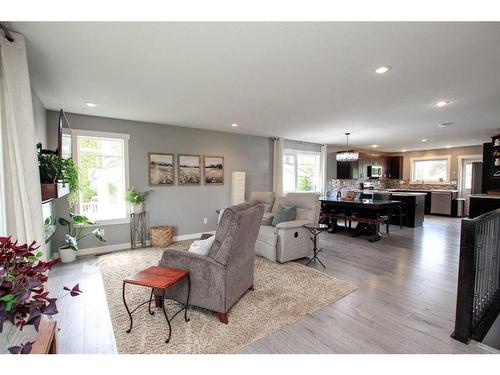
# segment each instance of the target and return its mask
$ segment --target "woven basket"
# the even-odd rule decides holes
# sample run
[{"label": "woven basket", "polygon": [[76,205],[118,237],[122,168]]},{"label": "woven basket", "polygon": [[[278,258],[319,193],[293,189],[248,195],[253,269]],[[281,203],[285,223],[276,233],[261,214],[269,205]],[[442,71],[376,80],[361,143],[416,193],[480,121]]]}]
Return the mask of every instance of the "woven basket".
[{"label": "woven basket", "polygon": [[174,227],[170,226],[154,226],[149,228],[149,234],[152,247],[166,247],[170,245],[173,241]]}]

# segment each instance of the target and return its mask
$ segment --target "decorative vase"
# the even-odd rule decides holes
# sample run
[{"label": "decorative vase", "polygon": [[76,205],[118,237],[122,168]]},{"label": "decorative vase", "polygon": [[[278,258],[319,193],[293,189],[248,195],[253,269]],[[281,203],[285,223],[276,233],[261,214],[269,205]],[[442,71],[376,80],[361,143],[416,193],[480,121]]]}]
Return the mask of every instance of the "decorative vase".
[{"label": "decorative vase", "polygon": [[0,354],[5,354],[9,353],[8,348],[29,342],[33,342],[37,336],[37,332],[33,325],[27,325],[21,330],[9,321],[5,321],[3,324],[3,328],[0,334]]},{"label": "decorative vase", "polygon": [[76,251],[71,249],[72,248],[65,248],[59,247],[59,256],[61,260],[62,263],[69,263],[75,261],[77,253]]},{"label": "decorative vase", "polygon": [[131,205],[131,213],[138,214],[142,213],[143,211],[143,203],[138,203],[140,204],[135,204]]}]

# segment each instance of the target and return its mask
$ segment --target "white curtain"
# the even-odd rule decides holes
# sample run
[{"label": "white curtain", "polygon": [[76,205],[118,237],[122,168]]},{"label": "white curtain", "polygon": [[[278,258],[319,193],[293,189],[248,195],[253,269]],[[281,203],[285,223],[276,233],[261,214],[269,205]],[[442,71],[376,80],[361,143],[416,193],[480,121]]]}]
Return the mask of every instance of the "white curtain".
[{"label": "white curtain", "polygon": [[0,121],[2,162],[3,190],[5,207],[6,231],[21,243],[36,241],[44,252],[44,236],[42,216],[40,181],[36,151],[36,138],[29,75],[24,38],[21,34],[12,33],[15,42],[9,42],[1,35],[0,40]]},{"label": "white curtain", "polygon": [[321,146],[320,167],[320,191],[321,195],[325,195],[327,191],[328,187],[327,186],[327,160],[328,154],[327,149],[327,145],[323,144]]},{"label": "white curtain", "polygon": [[274,142],[273,168],[273,190],[276,196],[283,196],[283,148],[284,142],[282,138],[274,138],[273,142]]}]

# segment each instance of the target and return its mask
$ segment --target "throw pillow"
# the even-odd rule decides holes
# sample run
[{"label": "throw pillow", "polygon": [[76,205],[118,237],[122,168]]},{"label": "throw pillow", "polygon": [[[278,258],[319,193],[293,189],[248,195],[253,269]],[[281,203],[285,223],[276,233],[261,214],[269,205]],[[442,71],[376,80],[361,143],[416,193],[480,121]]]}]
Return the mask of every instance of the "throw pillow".
[{"label": "throw pillow", "polygon": [[191,245],[188,251],[194,253],[205,256],[207,256],[212,245],[215,239],[215,235],[214,235],[206,239],[194,241]]},{"label": "throw pillow", "polygon": [[271,212],[264,212],[263,215],[263,217],[260,225],[267,226],[272,226],[272,222],[275,214]]},{"label": "throw pillow", "polygon": [[297,212],[297,208],[296,206],[292,206],[290,207],[280,207],[279,211],[276,213],[274,217],[272,222],[272,226],[276,226],[278,224],[282,222],[292,221],[295,220]]}]

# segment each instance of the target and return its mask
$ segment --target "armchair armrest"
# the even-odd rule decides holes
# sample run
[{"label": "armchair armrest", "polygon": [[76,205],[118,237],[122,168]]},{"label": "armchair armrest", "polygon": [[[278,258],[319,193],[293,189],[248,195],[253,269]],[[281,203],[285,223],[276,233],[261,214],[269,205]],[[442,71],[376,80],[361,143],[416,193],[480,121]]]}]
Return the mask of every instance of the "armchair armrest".
[{"label": "armchair armrest", "polygon": [[[209,257],[180,250],[168,249],[164,251],[160,261],[160,266],[184,269],[190,271],[190,283],[191,289],[190,300],[190,304],[211,310],[220,312],[225,311],[226,293],[226,279],[227,267]],[[170,287],[165,291],[154,291],[158,296],[161,293],[166,293],[167,298],[172,298],[179,301],[183,301],[186,297],[187,289],[187,283],[179,283]]]},{"label": "armchair armrest", "polygon": [[276,230],[281,229],[295,229],[300,228],[304,225],[306,224],[310,224],[311,222],[307,220],[295,220],[293,221],[283,222],[276,225]]},{"label": "armchair armrest", "polygon": [[160,260],[160,266],[170,267],[175,268],[188,269],[199,268],[200,266],[214,268],[220,268],[221,270],[226,267],[222,264],[209,257],[197,254],[182,250],[168,249],[164,251]]}]

